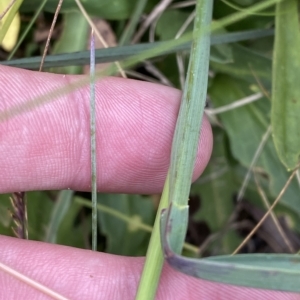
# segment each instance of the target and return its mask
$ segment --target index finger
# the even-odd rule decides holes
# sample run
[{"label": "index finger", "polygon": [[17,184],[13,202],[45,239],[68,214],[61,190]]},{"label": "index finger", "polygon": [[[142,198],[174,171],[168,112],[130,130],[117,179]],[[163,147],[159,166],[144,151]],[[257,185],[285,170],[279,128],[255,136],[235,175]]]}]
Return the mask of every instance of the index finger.
[{"label": "index finger", "polygon": [[[96,84],[97,143],[98,177],[98,187],[101,192],[135,193],[156,193],[161,191],[169,164],[172,139],[180,102],[180,92],[172,88],[139,81],[111,77],[98,80]],[[0,164],[3,174],[0,183],[0,192],[53,189],[72,189],[85,191],[90,189],[90,149],[89,112],[89,87],[85,86],[70,93],[61,95],[52,101],[0,122],[1,143],[0,148]],[[0,66],[0,86],[1,94],[0,109],[2,113],[7,111],[36,97],[74,83],[80,77],[35,72]],[[204,117],[194,175],[194,180],[200,175],[209,160],[212,146],[212,136],[209,122]]]}]

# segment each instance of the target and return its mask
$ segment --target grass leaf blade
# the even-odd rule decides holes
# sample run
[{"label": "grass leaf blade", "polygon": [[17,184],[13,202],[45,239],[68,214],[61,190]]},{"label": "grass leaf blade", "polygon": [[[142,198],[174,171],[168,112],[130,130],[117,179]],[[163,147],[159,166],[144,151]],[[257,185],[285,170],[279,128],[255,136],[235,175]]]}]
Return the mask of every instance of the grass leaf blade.
[{"label": "grass leaf blade", "polygon": [[[193,36],[193,41],[186,83],[181,104],[173,141],[171,157],[170,176],[170,190],[167,223],[165,231],[165,241],[169,246],[171,250],[178,254],[182,253],[181,252],[185,237],[188,219],[188,205],[187,205],[199,138],[207,91],[209,62],[210,48],[210,26],[212,15],[212,2],[200,0],[197,2],[196,15]],[[167,257],[171,253],[165,252]]]},{"label": "grass leaf blade", "polygon": [[279,158],[288,170],[295,168],[298,162],[300,151],[300,138],[299,129],[300,101],[299,76],[300,76],[300,36],[298,14],[298,1],[294,0],[287,0],[277,4],[276,13],[276,30],[275,45],[273,63],[273,79],[272,102],[272,110],[271,119],[273,130],[273,138]]},{"label": "grass leaf blade", "polygon": [[[178,39],[178,45],[176,46],[167,47],[169,41],[149,43],[106,48],[102,49],[97,49],[95,52],[95,63],[102,63],[118,61],[141,54],[146,51],[160,47],[164,48],[159,54],[155,53],[152,57],[172,53],[179,51],[189,50],[191,46],[190,42],[186,43],[186,41],[180,43],[180,39]],[[45,68],[70,66],[79,65],[85,65],[89,64],[89,51],[83,51],[79,52],[69,53],[53,55],[49,55],[45,58],[44,65]],[[274,30],[267,29],[253,30],[229,33],[217,35],[213,35],[211,39],[211,45],[216,45],[230,43],[252,39],[262,38],[273,35]],[[17,67],[31,69],[37,69],[40,63],[41,57],[34,57],[32,58],[24,58],[0,62],[0,64]]]}]

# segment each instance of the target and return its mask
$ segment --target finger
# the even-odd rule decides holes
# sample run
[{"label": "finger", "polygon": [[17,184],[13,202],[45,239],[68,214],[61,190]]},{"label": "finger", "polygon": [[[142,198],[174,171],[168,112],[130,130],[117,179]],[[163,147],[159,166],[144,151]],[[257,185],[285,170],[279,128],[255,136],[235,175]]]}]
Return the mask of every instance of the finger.
[{"label": "finger", "polygon": [[[21,190],[60,189],[90,190],[90,141],[89,118],[89,89],[88,85],[69,93],[65,93],[37,107],[32,107],[32,102],[36,97],[49,94],[64,87],[68,88],[83,77],[68,76],[34,72],[1,66],[0,71],[0,88],[1,92],[0,111],[0,163],[2,174],[0,185],[0,192],[9,192]],[[118,78],[106,78],[98,81],[96,85],[97,141],[98,181],[99,190],[103,192],[152,193],[161,191],[169,164],[171,146],[180,100],[180,92],[175,89],[144,82]],[[194,180],[202,172],[210,157],[212,145],[211,129],[208,121],[204,117],[194,175]],[[12,117],[12,113],[23,108],[28,106],[27,110]]]},{"label": "finger", "polygon": [[[58,293],[70,299],[108,299],[113,300],[126,299],[134,299],[143,264],[144,258],[128,258],[67,247],[31,241],[27,241],[1,236],[0,241],[0,261],[34,280],[52,289]],[[275,300],[294,300],[299,299],[299,295],[294,293],[278,292],[239,287],[200,280],[180,273],[165,265],[157,294],[157,299],[167,299],[228,300],[250,300],[254,299]],[[0,270],[0,281],[1,299],[43,299],[40,292]]]}]

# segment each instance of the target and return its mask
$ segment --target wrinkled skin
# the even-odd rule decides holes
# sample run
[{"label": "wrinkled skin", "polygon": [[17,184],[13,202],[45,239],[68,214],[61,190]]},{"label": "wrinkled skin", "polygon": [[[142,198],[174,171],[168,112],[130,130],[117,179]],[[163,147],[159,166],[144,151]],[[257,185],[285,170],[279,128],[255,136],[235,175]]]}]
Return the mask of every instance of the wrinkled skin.
[{"label": "wrinkled skin", "polygon": [[[30,110],[4,119],[4,111],[14,112],[14,107],[24,104],[40,95],[44,95],[61,87],[68,86],[80,77],[75,77],[33,72],[5,67],[0,67],[0,164],[1,168],[0,193],[19,191],[71,188],[86,191],[90,189],[89,118],[89,86],[58,96],[54,100]],[[169,163],[170,148],[180,101],[180,92],[174,89],[143,82],[117,78],[107,78],[96,83],[97,115],[98,184],[100,192],[145,193],[161,192]],[[9,266],[71,299],[134,299],[144,259],[124,257],[38,242],[19,240],[15,238],[0,236],[0,262]],[[182,274],[165,265],[156,299],[252,299],[300,299],[299,295],[295,294],[238,287],[199,280]],[[0,270],[0,299],[43,299],[48,297]],[[210,157],[212,146],[212,133],[208,120],[204,119],[202,126],[199,148],[194,174],[194,180],[202,173]]]}]

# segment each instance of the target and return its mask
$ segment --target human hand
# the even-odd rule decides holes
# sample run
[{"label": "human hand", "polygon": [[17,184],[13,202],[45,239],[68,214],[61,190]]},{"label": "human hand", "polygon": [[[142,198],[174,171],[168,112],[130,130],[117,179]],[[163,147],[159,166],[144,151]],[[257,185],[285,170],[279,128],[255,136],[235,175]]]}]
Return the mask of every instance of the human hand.
[{"label": "human hand", "polygon": [[[1,170],[0,193],[31,190],[67,189],[90,190],[89,113],[89,88],[85,87],[12,117],[4,118],[6,112],[36,97],[47,93],[76,81],[78,77],[33,72],[5,67],[0,67],[0,137],[0,162]],[[179,106],[180,94],[177,90],[144,82],[114,78],[106,78],[99,81],[96,86],[97,113],[98,185],[100,192],[139,193],[156,193],[161,192],[168,167],[172,138]],[[144,259],[124,257],[32,241],[28,241],[2,236],[0,240],[0,262],[5,264],[50,288],[70,299],[134,299],[143,265]],[[196,279],[180,273],[165,265],[158,291],[157,299],[258,299],[300,299],[300,295],[238,287]],[[48,297],[1,270],[0,275],[0,299],[43,299]],[[201,174],[210,157],[212,145],[212,136],[209,122],[204,118],[194,175],[194,180]]]}]

